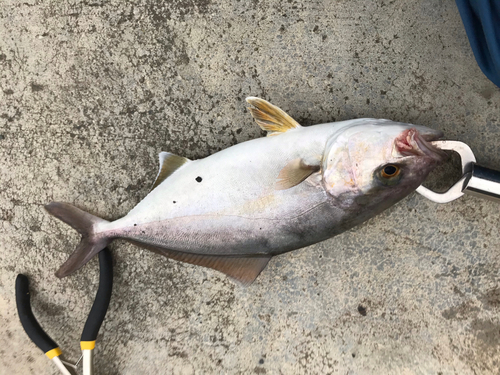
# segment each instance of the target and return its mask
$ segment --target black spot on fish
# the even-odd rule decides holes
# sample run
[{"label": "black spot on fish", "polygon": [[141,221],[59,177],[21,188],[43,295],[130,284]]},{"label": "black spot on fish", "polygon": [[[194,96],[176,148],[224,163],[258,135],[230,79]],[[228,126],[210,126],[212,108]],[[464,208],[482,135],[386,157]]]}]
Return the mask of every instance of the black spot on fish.
[{"label": "black spot on fish", "polygon": [[354,353],[352,353],[352,357],[355,358],[356,354]]},{"label": "black spot on fish", "polygon": [[195,180],[200,183],[202,182],[202,179],[199,175]]},{"label": "black spot on fish", "polygon": [[259,361],[259,364],[264,364],[264,359],[261,358]]},{"label": "black spot on fish", "polygon": [[173,201],[173,204],[176,204],[176,201]]},{"label": "black spot on fish", "polygon": [[134,226],[137,226],[137,224],[134,224]]},{"label": "black spot on fish", "polygon": [[367,311],[365,307],[361,305],[360,306],[359,304],[357,309],[359,313],[363,316],[366,316],[367,315]]}]

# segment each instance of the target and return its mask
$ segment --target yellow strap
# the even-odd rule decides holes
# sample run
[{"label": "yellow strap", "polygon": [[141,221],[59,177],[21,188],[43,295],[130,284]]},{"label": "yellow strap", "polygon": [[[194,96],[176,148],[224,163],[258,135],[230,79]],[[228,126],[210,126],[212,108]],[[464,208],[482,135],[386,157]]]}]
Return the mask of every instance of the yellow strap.
[{"label": "yellow strap", "polygon": [[62,353],[61,349],[58,347],[57,347],[53,349],[48,351],[45,353],[46,355],[49,359],[54,359],[52,358],[57,357],[61,355]]},{"label": "yellow strap", "polygon": [[95,340],[93,341],[82,341],[80,342],[81,350],[91,350],[95,348]]}]

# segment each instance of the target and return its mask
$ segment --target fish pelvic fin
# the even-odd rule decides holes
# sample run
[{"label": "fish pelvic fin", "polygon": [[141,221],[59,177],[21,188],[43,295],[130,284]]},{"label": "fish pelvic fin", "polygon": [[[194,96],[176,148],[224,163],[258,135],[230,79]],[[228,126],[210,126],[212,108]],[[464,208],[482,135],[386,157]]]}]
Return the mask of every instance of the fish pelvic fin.
[{"label": "fish pelvic fin", "polygon": [[67,203],[57,202],[53,202],[45,206],[45,209],[52,215],[69,225],[76,230],[82,235],[81,241],[77,247],[62,266],[57,271],[55,274],[59,279],[67,276],[79,269],[109,244],[113,239],[94,233],[95,225],[101,223],[108,223],[108,221],[90,214]]},{"label": "fish pelvic fin", "polygon": [[301,125],[281,109],[260,98],[254,97],[247,97],[246,100],[252,107],[248,107],[248,109],[259,126],[264,130],[268,132],[267,136],[277,135],[291,129],[300,128]]}]

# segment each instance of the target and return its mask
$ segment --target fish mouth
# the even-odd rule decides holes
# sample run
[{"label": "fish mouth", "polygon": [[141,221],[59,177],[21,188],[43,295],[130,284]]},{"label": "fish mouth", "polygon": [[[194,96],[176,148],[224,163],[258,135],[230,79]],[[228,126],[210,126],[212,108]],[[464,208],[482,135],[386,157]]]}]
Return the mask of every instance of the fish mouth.
[{"label": "fish mouth", "polygon": [[423,134],[418,131],[414,127],[401,133],[395,140],[395,149],[403,156],[419,156],[430,157],[436,161],[440,162],[447,158],[447,154],[442,150],[433,145],[431,142],[437,140],[444,135],[440,132],[436,131]]}]

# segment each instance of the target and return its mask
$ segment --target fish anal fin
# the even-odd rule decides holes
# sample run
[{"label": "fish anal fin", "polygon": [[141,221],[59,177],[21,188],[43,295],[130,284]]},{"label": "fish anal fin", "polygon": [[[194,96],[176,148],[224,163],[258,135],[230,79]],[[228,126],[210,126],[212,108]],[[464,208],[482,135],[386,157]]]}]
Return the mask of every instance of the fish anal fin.
[{"label": "fish anal fin", "polygon": [[254,97],[249,97],[245,99],[252,107],[248,108],[251,114],[259,126],[264,130],[268,132],[268,136],[275,135],[285,132],[291,129],[299,128],[302,126],[298,123],[290,116],[281,109],[262,99]]},{"label": "fish anal fin", "polygon": [[154,190],[155,188],[182,166],[191,161],[184,157],[178,156],[168,152],[161,152],[159,155],[159,161],[160,165],[158,174],[152,187],[150,191]]},{"label": "fish anal fin", "polygon": [[288,163],[280,172],[276,181],[275,188],[277,190],[285,190],[295,186],[299,184],[310,176],[314,173],[319,171],[320,167],[319,163],[313,162],[307,162],[300,158],[297,158]]},{"label": "fish anal fin", "polygon": [[146,244],[132,240],[127,240],[140,247],[142,247],[175,260],[214,269],[221,272],[238,281],[244,285],[248,285],[252,283],[266,266],[271,257],[266,255],[246,257],[244,256],[227,256],[205,255],[186,253],[162,248],[157,246]]}]

